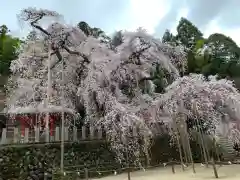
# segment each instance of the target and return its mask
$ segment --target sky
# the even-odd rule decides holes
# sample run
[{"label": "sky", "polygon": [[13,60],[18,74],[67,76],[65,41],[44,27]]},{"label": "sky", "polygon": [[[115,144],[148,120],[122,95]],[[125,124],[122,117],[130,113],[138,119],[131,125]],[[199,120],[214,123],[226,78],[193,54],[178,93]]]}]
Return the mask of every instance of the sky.
[{"label": "sky", "polygon": [[240,45],[240,0],[67,0],[24,0],[20,1],[13,0],[9,0],[1,2],[1,9],[0,24],[6,24],[14,35],[21,36],[27,32],[18,24],[17,16],[23,8],[34,7],[52,10],[56,11],[63,15],[66,23],[72,24],[76,24],[81,21],[86,21],[91,26],[102,28],[106,32],[110,34],[118,30],[134,30],[140,27],[144,28],[150,33],[158,37],[161,37],[165,30],[169,28],[172,32],[176,32],[176,26],[181,16],[182,17],[186,17],[192,22],[203,32],[206,37],[213,33],[223,33],[231,38]]}]

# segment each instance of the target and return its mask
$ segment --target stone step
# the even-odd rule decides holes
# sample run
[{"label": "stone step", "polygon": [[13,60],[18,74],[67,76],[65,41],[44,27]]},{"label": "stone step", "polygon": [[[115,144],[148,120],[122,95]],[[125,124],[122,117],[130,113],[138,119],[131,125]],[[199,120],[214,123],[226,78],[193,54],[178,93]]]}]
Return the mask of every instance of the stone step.
[{"label": "stone step", "polygon": [[232,159],[235,155],[235,150],[233,149],[234,145],[233,142],[228,139],[224,137],[220,136],[218,143],[222,146],[224,150],[223,154],[223,158],[226,159]]}]

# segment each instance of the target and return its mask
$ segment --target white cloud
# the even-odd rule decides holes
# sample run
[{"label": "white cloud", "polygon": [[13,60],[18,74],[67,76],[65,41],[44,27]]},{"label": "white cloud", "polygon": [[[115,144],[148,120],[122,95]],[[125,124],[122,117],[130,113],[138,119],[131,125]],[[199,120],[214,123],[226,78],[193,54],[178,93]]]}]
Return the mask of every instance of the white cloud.
[{"label": "white cloud", "polygon": [[174,34],[178,33],[177,32],[176,27],[177,26],[179,21],[181,17],[183,17],[187,18],[187,17],[189,10],[188,8],[181,8],[179,11],[178,16],[177,14],[176,22],[173,24],[171,29],[169,30]]},{"label": "white cloud", "polygon": [[130,0],[130,5],[126,13],[124,20],[125,21],[118,25],[120,26],[115,28],[118,30],[122,29],[129,30],[135,30],[139,27],[143,27],[145,29],[150,33],[154,33],[155,29],[159,22],[164,16],[168,11],[170,7],[166,0]]},{"label": "white cloud", "polygon": [[[200,29],[203,33],[206,38],[210,35],[214,33],[221,33],[232,38],[239,46],[240,44],[240,34],[239,36],[240,30],[240,26],[237,28],[225,29],[227,28],[222,28],[219,22],[219,20],[220,19],[216,18],[215,19],[209,22],[205,28],[206,29]],[[176,27],[181,17],[189,18],[188,17],[189,9],[187,8],[181,8],[179,11],[178,15],[176,19],[176,21],[172,26],[170,30],[173,34],[176,34]]]},{"label": "white cloud", "polygon": [[[165,29],[168,28],[175,34],[177,25],[180,17],[190,18],[195,25],[199,21],[190,17],[197,10],[193,7],[195,0],[192,5],[190,2],[186,3],[186,0],[181,1],[173,0],[123,0],[118,2],[117,4],[110,0],[104,0],[100,2],[97,0],[92,0],[87,3],[83,0],[74,0],[70,7],[70,5],[66,6],[66,3],[53,3],[57,0],[50,0],[50,3],[44,4],[46,0],[38,1],[38,3],[34,6],[53,9],[63,14],[69,24],[70,23],[75,24],[82,20],[85,21],[91,25],[101,28],[109,34],[113,33],[116,30],[135,30],[139,27],[146,29],[149,33],[161,36]],[[206,26],[200,28],[206,37],[215,32],[222,33],[230,37],[240,45],[240,27],[233,26],[229,27],[223,25],[221,18],[217,19],[216,18],[209,23],[209,18],[206,22]],[[21,31],[16,23],[15,15],[25,6],[30,6],[32,5],[29,0],[25,2],[25,4],[13,3],[14,1],[10,0],[5,3],[6,8],[12,6],[11,11],[5,11],[6,16],[0,17],[1,24],[6,24],[10,27],[13,35],[22,36],[26,35],[28,31]],[[164,21],[164,19],[167,15],[167,13],[173,13],[174,17],[169,20]],[[233,19],[236,17],[229,14]],[[216,15],[209,17],[212,18],[216,17]],[[176,10],[172,12],[171,8]],[[200,14],[198,18],[202,19]],[[161,24],[160,28],[156,27]]]},{"label": "white cloud", "polygon": [[239,46],[240,44],[240,34],[239,36],[240,31],[240,27],[238,28],[226,29],[222,29],[218,23],[218,19],[214,19],[216,20],[212,20],[207,26],[207,28],[204,32],[205,37],[207,37],[213,33],[221,33],[227,36],[230,36]]}]

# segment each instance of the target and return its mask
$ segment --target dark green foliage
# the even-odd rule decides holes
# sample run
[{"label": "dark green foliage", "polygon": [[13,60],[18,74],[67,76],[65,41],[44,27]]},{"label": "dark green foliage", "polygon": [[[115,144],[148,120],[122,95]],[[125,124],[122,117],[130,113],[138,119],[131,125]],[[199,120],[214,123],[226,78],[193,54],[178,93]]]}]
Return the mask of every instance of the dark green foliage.
[{"label": "dark green foliage", "polygon": [[122,31],[119,31],[115,32],[112,38],[111,43],[112,48],[114,48],[122,44],[123,42],[123,38]]},{"label": "dark green foliage", "polygon": [[8,34],[9,32],[8,28],[4,25],[3,25],[1,26],[0,27],[0,75],[8,75],[10,74],[10,70],[9,69],[11,61],[17,58],[18,55],[21,42],[19,39],[12,36]]},{"label": "dark green foliage", "polygon": [[179,153],[177,150],[177,146],[175,145],[171,146],[170,144],[171,138],[168,134],[164,134],[164,135],[156,137],[152,146],[150,150],[151,154],[151,163],[152,165],[156,165],[161,163],[165,163],[169,161],[171,158],[175,160],[175,161],[179,161]]},{"label": "dark green foliage", "polygon": [[101,42],[105,43],[109,43],[111,39],[112,38],[108,37],[102,29],[94,27],[91,27],[88,25],[89,24],[83,21],[82,21],[80,22],[79,22],[77,26],[78,26],[78,28],[82,30],[86,36],[92,36],[96,38],[101,40]]},{"label": "dark green foliage", "polygon": [[[235,79],[240,76],[240,70],[239,72],[240,64],[240,47],[229,37],[223,34],[215,33],[211,35],[205,40],[201,31],[193,24],[185,18],[181,18],[177,27],[177,33],[175,37],[167,29],[163,36],[162,41],[166,43],[169,43],[173,45],[182,45],[184,48],[187,54],[188,65],[187,72],[184,74],[187,75],[190,73],[199,73],[203,74],[207,77],[211,75],[216,75],[220,78],[226,78]],[[208,47],[204,51],[200,52],[204,47]]]},{"label": "dark green foliage", "polygon": [[176,45],[176,37],[170,32],[171,31],[167,29],[163,35],[162,40],[163,43],[169,43],[174,45],[175,43]]},{"label": "dark green foliage", "polygon": [[86,36],[88,36],[92,35],[91,28],[86,22],[82,21],[78,23],[78,28],[82,30]]},{"label": "dark green foliage", "polygon": [[[54,179],[64,178],[60,171],[60,144],[49,144],[49,145],[34,147],[24,147],[4,148],[0,149],[0,178],[8,180],[16,178],[20,180],[35,176],[41,179],[44,173],[48,173],[48,176]],[[99,177],[111,174],[116,170],[119,173],[123,172],[122,168],[126,167],[124,161],[122,165],[115,159],[115,155],[109,148],[109,144],[104,142],[89,142],[91,143],[75,144],[65,144],[64,164],[66,175],[65,179],[73,179],[79,176],[77,172],[80,172],[81,179],[84,177],[84,168],[88,168],[89,173],[89,177]],[[180,161],[178,149],[176,145],[170,145],[171,139],[172,138],[167,134],[155,138],[150,151],[151,160],[150,165],[152,166],[167,162],[171,159],[178,162]],[[193,155],[196,162],[200,162],[201,156],[199,152],[199,146],[195,142],[191,142],[191,146],[193,150]],[[144,154],[140,159],[144,166],[146,161]],[[130,166],[134,166],[132,163]],[[101,174],[97,173],[101,171]]]},{"label": "dark green foliage", "polygon": [[[59,144],[57,145],[50,145],[35,147],[23,147],[5,148],[0,150],[0,177],[3,179],[9,180],[14,178],[19,179],[25,179],[35,172],[40,177],[44,173],[54,174],[59,171],[60,163],[60,148]],[[94,168],[95,170],[100,169],[105,170],[110,168],[115,169],[119,168],[119,164],[116,162],[114,154],[110,151],[109,146],[105,143],[99,142],[86,144],[66,144],[65,147],[65,160],[64,158],[65,171],[72,171],[77,172],[78,169],[83,170],[85,164],[89,169]]]},{"label": "dark green foliage", "polygon": [[152,75],[153,79],[153,83],[154,83],[156,87],[155,90],[156,93],[165,93],[165,89],[167,85],[171,84],[173,81],[172,77],[171,76],[168,72],[168,71],[160,67],[160,65],[157,65],[155,69],[155,71],[153,71]]},{"label": "dark green foliage", "polygon": [[181,42],[182,45],[187,49],[193,49],[195,45],[195,44],[198,40],[203,39],[203,35],[201,31],[193,24],[188,20],[185,18],[181,18],[177,27],[177,33],[176,37],[177,41]]}]

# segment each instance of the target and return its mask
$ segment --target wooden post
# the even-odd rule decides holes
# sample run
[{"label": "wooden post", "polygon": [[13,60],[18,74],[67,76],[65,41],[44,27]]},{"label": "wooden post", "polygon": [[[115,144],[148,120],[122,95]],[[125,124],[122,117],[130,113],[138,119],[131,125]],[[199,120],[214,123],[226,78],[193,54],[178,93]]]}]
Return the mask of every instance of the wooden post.
[{"label": "wooden post", "polygon": [[102,127],[100,125],[98,128],[98,139],[102,139]]},{"label": "wooden post", "polygon": [[55,130],[55,141],[58,141],[56,142],[60,141],[60,134],[59,136],[60,131],[59,127],[56,127]]},{"label": "wooden post", "polygon": [[94,138],[94,130],[95,130],[93,126],[90,126],[90,139],[93,140]]},{"label": "wooden post", "polygon": [[[201,147],[203,152],[204,158],[204,162],[205,160],[206,167],[208,167],[208,163],[207,152],[206,152],[207,150],[205,146],[205,144],[203,134],[202,128],[200,123],[199,122],[198,117],[196,120],[196,124],[199,130],[200,135],[199,136],[201,143],[200,142],[201,146],[200,149]],[[196,114],[198,114],[198,111],[196,102],[193,103],[193,108]]]},{"label": "wooden post", "polygon": [[44,180],[47,180],[48,178],[48,173],[44,173]]},{"label": "wooden post", "polygon": [[181,131],[182,131],[184,136],[182,137],[185,137],[186,144],[184,143],[187,147],[186,148],[188,149],[186,149],[188,152],[187,160],[188,159],[190,160],[192,165],[193,173],[196,173],[195,168],[194,162],[193,160],[191,147],[190,145],[189,134],[187,130],[187,127],[185,115],[184,110],[185,112],[184,103],[181,99],[180,104],[181,102],[180,107],[180,111],[179,109],[180,116],[181,120],[180,118]]},{"label": "wooden post", "polygon": [[25,134],[24,139],[24,143],[28,143],[29,139],[29,128],[25,128]]},{"label": "wooden post", "polygon": [[6,144],[7,142],[7,129],[5,128],[3,128],[2,133],[1,144]]},{"label": "wooden post", "polygon": [[189,138],[188,140],[188,145],[190,156],[190,160],[192,164],[193,173],[196,173],[195,166],[192,155],[191,146],[190,148]]},{"label": "wooden post", "polygon": [[206,147],[206,145],[204,141],[204,138],[202,132],[199,133],[201,133],[200,136],[201,143],[204,157],[205,162],[206,166],[207,168],[208,166],[208,162],[207,151],[208,151]]},{"label": "wooden post", "polygon": [[67,141],[69,140],[68,131],[68,127],[64,127],[64,140]]},{"label": "wooden post", "polygon": [[[148,148],[144,147],[145,149],[144,148],[146,160],[146,167],[149,167],[150,165],[150,158]],[[148,135],[145,135],[144,137],[145,145],[148,138]]]},{"label": "wooden post", "polygon": [[77,127],[74,127],[73,130],[73,141],[76,142],[77,140]]},{"label": "wooden post", "polygon": [[50,115],[50,136],[51,142],[53,140],[53,136],[54,136],[53,132],[54,126],[54,120]]},{"label": "wooden post", "polygon": [[62,112],[61,115],[61,162],[60,167],[62,175],[64,172],[64,138],[65,140],[64,135],[64,131],[65,121],[64,117],[65,119],[64,114],[64,112]]},{"label": "wooden post", "polygon": [[193,173],[196,173],[195,166],[193,159],[192,152],[190,144],[189,135],[187,131],[185,119],[184,122],[185,122],[184,126],[185,124],[184,128],[185,134],[184,132],[185,136],[186,144],[187,148],[186,146],[188,152],[189,158],[190,161],[192,165]]},{"label": "wooden post", "polygon": [[49,129],[50,128],[46,127],[45,132],[45,142],[49,142],[50,138],[49,137]]},{"label": "wooden post", "polygon": [[77,176],[76,180],[80,180],[80,172],[77,172]]},{"label": "wooden post", "polygon": [[89,176],[88,169],[87,168],[83,169],[85,170],[85,180],[89,180]]},{"label": "wooden post", "polygon": [[179,135],[177,129],[175,132],[176,136],[177,144],[179,152],[180,159],[181,163],[182,170],[184,171],[185,170],[183,162],[183,158],[181,146],[179,138]]},{"label": "wooden post", "polygon": [[85,140],[86,138],[86,127],[84,126],[82,126],[82,140]]},{"label": "wooden post", "polygon": [[14,137],[13,141],[14,143],[18,143],[19,141],[19,135],[18,128],[14,128]]},{"label": "wooden post", "polygon": [[[128,180],[131,180],[131,172],[129,164],[129,161],[128,163],[127,172],[128,176]],[[128,153],[127,152],[127,154],[128,154]]]},{"label": "wooden post", "polygon": [[133,132],[133,137],[137,137],[138,134],[137,129],[136,127],[133,127],[133,131],[132,134]]},{"label": "wooden post", "polygon": [[[128,180],[131,180],[131,173],[130,169],[129,156],[129,151],[127,146],[126,158],[127,162],[127,168]],[[126,137],[126,141],[128,144],[128,137]]]},{"label": "wooden post", "polygon": [[[51,97],[52,81],[51,66],[51,55],[52,51],[50,43],[49,42],[48,51],[48,59],[47,63],[48,61],[47,68],[48,68],[47,75],[47,97],[46,102],[47,100],[47,106],[49,106],[50,101]],[[45,117],[44,117],[46,121],[45,120],[46,138],[46,142],[49,142],[49,126],[50,114],[51,113],[47,112]]]},{"label": "wooden post", "polygon": [[34,127],[35,131],[35,142],[39,142],[40,132],[40,131],[39,127],[36,126]]}]

